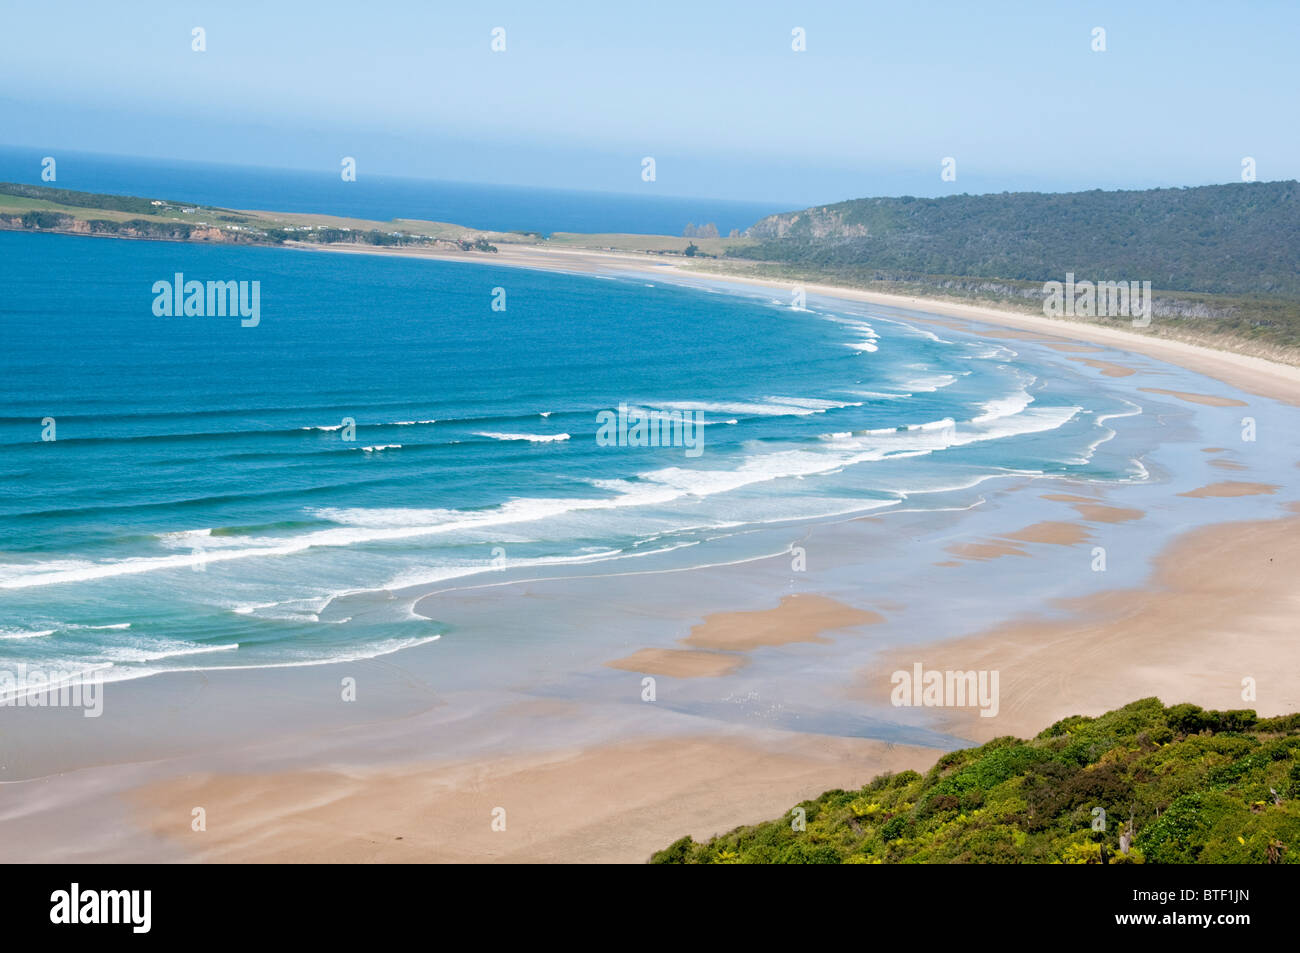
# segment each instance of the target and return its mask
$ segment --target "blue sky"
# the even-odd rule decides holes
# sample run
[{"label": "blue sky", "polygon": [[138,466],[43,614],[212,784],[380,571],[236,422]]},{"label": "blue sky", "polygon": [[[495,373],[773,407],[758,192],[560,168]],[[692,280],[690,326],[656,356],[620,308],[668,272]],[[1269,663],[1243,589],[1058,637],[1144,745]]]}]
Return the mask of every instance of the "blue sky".
[{"label": "blue sky", "polygon": [[[96,2],[6,4],[0,36],[0,144],[290,168],[337,169],[342,155],[356,156],[360,171],[427,178],[813,204],[855,196],[1188,185],[1239,180],[1242,156],[1253,156],[1262,180],[1300,177],[1299,3],[839,2],[470,3],[420,2]],[[640,180],[641,157],[656,157],[657,181]],[[206,29],[207,52],[191,51],[191,28]],[[491,29],[505,27],[507,51],[490,50]],[[940,162],[955,157],[957,181],[941,181]],[[793,27],[806,29],[807,51],[791,51]],[[1092,30],[1106,29],[1106,53],[1091,51]]]}]

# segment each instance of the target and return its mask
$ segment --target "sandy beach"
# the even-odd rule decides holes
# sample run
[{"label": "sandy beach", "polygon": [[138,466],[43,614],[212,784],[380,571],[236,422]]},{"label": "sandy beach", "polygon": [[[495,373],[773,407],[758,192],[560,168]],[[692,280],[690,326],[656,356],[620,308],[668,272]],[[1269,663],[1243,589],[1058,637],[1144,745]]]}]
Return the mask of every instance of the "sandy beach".
[{"label": "sandy beach", "polygon": [[[1294,586],[1300,567],[1300,518],[1212,526],[1183,536],[1159,558],[1156,576],[1142,587],[1110,591],[1096,598],[1053,606],[1071,614],[1068,622],[1026,618],[969,638],[925,647],[924,651],[887,653],[862,676],[863,689],[879,700],[889,697],[889,674],[921,662],[927,670],[999,670],[1004,703],[996,718],[982,718],[972,710],[945,710],[938,718],[947,729],[982,742],[1006,733],[1029,738],[1055,721],[1072,714],[1099,714],[1140,697],[1157,696],[1168,704],[1183,700],[1218,709],[1252,708],[1270,715],[1300,711],[1300,654],[1293,643],[1300,598]],[[1254,697],[1243,697],[1249,678]]]},{"label": "sandy beach", "polygon": [[[842,786],[862,786],[880,771],[923,770],[934,759],[931,751],[864,740],[814,737],[753,742],[720,738],[668,739],[436,765],[411,765],[377,771],[327,770],[273,774],[190,775],[136,790],[130,797],[135,815],[153,835],[183,850],[186,859],[209,862],[255,862],[612,863],[641,861],[685,832],[701,838],[735,826],[738,818],[755,820],[781,813],[835,777]],[[204,805],[210,817],[233,819],[200,833],[190,829],[192,805]]]},{"label": "sandy beach", "polygon": [[[331,747],[336,739],[325,729],[310,738],[315,768],[276,766],[226,749],[220,764],[206,767],[191,758],[170,770],[164,760],[111,796],[113,816],[141,834],[133,860],[355,862],[639,862],[685,833],[699,838],[782,814],[797,802],[831,788],[858,787],[882,771],[926,770],[941,748],[761,727],[712,738],[683,729],[664,736],[595,741],[540,751],[359,765]],[[922,663],[926,669],[1000,671],[1002,702],[997,717],[983,718],[974,710],[937,709],[926,713],[933,730],[978,743],[1007,733],[1029,737],[1068,714],[1097,714],[1144,696],[1221,708],[1254,708],[1266,716],[1300,710],[1300,656],[1293,639],[1299,617],[1300,515],[1298,488],[1249,478],[1208,481],[1156,505],[1216,505],[1221,522],[1181,535],[1158,556],[1151,577],[1116,575],[1101,592],[1082,599],[1043,598],[1041,615],[1020,615],[971,636],[936,643],[881,645],[877,634],[909,596],[873,590],[866,574],[857,594],[769,592],[752,607],[719,604],[710,612],[678,620],[662,645],[622,643],[600,667],[668,680],[728,682],[779,656],[816,667],[821,653],[848,646],[872,653],[872,662],[853,673],[853,698],[888,709],[891,673]],[[1085,356],[1108,348],[1173,364],[1252,395],[1300,407],[1300,368],[1143,334],[968,305],[808,284],[808,293],[934,314],[934,326],[968,330],[972,321],[994,326],[984,338],[1041,343],[1117,384],[1135,374],[1129,363]],[[1140,526],[1151,511],[1087,486],[1033,487],[1028,481],[1009,492],[1060,510],[1051,518],[1031,521],[1009,506],[995,516],[1001,527],[973,534],[956,528],[937,542],[934,575],[1016,565],[1031,573],[1044,552],[1077,552],[1081,561],[1114,530]],[[672,279],[723,279],[645,256],[504,246],[497,255],[329,248],[318,253],[401,255],[582,273],[637,272]],[[1253,413],[1247,402],[1229,395],[1142,387],[1185,413]],[[52,843],[77,797],[42,799],[40,810],[25,818],[27,844]],[[1224,446],[1206,447],[1205,465],[1248,471]],[[1274,520],[1237,517],[1233,508],[1267,503],[1278,510]],[[865,551],[880,523],[869,516],[855,525]],[[208,820],[205,832],[192,830],[192,811],[201,805]],[[727,276],[724,280],[778,289],[783,283]],[[88,859],[113,859],[111,844],[87,852]],[[504,830],[493,827],[496,808],[504,808]]]}]

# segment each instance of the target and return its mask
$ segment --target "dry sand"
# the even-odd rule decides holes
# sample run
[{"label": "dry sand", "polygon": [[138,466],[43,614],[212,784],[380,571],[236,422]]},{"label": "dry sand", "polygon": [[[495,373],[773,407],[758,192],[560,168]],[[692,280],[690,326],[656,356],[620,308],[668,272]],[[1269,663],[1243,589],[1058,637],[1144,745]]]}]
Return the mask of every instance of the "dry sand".
[{"label": "dry sand", "polygon": [[1089,539],[1090,535],[1085,528],[1075,523],[1056,521],[1043,521],[1011,533],[1005,534],[1005,538],[1030,543],[1044,543],[1058,545],[1075,545]]},{"label": "dry sand", "polygon": [[945,547],[945,551],[960,558],[970,560],[987,560],[999,558],[1006,556],[1029,556],[1024,550],[1016,546],[1003,542],[985,542],[958,543]]},{"label": "dry sand", "polygon": [[1220,469],[1239,471],[1248,470],[1247,466],[1230,460],[1219,458],[1209,460],[1210,465]]},{"label": "dry sand", "polygon": [[741,654],[733,653],[653,648],[644,648],[624,658],[605,663],[610,667],[637,672],[681,678],[716,677],[730,674],[747,664],[747,658]]},{"label": "dry sand", "polygon": [[1223,481],[1204,486],[1191,491],[1178,494],[1179,496],[1196,498],[1213,497],[1235,497],[1266,494],[1273,494],[1279,487],[1273,484],[1233,481]]},{"label": "dry sand", "polygon": [[828,642],[823,633],[846,627],[879,623],[884,618],[877,613],[852,607],[824,596],[798,594],[785,596],[775,608],[755,611],[718,613],[707,617],[704,622],[693,627],[691,633],[682,643],[699,648],[744,651],[766,646],[775,646],[798,642]]},{"label": "dry sand", "polygon": [[1070,353],[1080,353],[1099,352],[1105,349],[1092,345],[1069,342],[1048,342],[1047,346],[1059,351]]},{"label": "dry sand", "polygon": [[848,627],[880,623],[884,617],[875,612],[855,608],[823,596],[811,594],[796,594],[783,597],[776,607],[764,610],[716,613],[706,617],[703,622],[692,627],[690,635],[678,641],[695,648],[683,650],[647,648],[605,664],[619,669],[678,677],[713,677],[730,674],[748,662],[741,652],[799,642],[827,643],[825,633]]},{"label": "dry sand", "polygon": [[1137,373],[1134,369],[1117,363],[1093,359],[1075,357],[1070,360],[1082,363],[1100,371],[1105,377],[1126,377]]},{"label": "dry sand", "polygon": [[1142,387],[1138,389],[1144,392],[1172,396],[1187,402],[1217,407],[1247,406],[1246,402],[1231,398],[1219,396],[1185,392],[1156,388]]},{"label": "dry sand", "polygon": [[1075,494],[1042,494],[1041,499],[1070,503],[1083,520],[1087,522],[1119,523],[1143,518],[1146,514],[1142,509],[1105,505],[1095,498],[1076,495]]},{"label": "dry sand", "polygon": [[[1086,528],[1075,523],[1059,521],[1043,521],[992,539],[957,543],[945,547],[946,552],[964,559],[973,560],[987,560],[1000,558],[1004,556],[1029,556],[1021,544],[1036,543],[1071,546],[1085,541],[1091,537]],[[1100,511],[1112,508],[1099,507]]]},{"label": "dry sand", "polygon": [[1146,515],[1142,509],[1109,506],[1089,503],[1074,503],[1074,508],[1084,520],[1089,522],[1120,523],[1140,519]]}]

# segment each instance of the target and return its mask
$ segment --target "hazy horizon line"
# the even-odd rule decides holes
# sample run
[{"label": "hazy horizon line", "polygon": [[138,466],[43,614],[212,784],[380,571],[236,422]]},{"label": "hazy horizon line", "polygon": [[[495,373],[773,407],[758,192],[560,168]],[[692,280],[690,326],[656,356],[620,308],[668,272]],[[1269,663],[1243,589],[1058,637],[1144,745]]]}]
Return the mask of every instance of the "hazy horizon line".
[{"label": "hazy horizon line", "polygon": [[[1226,185],[1271,184],[1300,181],[1286,178],[1248,182],[1235,180],[1112,188],[1100,187],[1050,190],[1027,188],[951,193],[944,195],[921,195],[908,193],[851,195],[823,202],[795,205],[775,199],[738,199],[696,194],[668,193],[591,188],[587,189],[515,182],[501,182],[435,177],[384,172],[367,172],[366,178],[417,183],[433,183],[481,188],[583,195],[604,195],[668,201],[706,201],[729,206],[786,205],[789,212],[825,207],[852,201],[875,199],[909,199],[935,201],[952,198],[1023,194],[1048,195],[1067,195],[1094,192],[1138,192],[1165,189],[1187,189]],[[318,168],[146,155],[89,149],[58,150],[27,144],[0,143],[0,151],[63,152],[67,154],[132,161],[150,164],[224,168],[332,177],[336,171]],[[24,184],[55,188],[64,188],[58,184],[28,182]],[[65,189],[91,193],[87,189]]]}]

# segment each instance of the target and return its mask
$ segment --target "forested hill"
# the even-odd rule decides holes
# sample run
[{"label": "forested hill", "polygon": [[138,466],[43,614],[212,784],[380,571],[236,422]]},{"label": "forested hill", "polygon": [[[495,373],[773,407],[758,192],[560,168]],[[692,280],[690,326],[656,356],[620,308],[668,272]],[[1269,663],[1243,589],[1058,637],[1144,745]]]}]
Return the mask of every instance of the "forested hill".
[{"label": "forested hill", "polygon": [[1093,191],[1060,194],[1030,193],[858,199],[764,218],[746,233],[757,243],[730,250],[730,255],[870,279],[896,279],[940,275],[1030,281],[1063,280],[1067,270],[1086,280],[1150,280],[1158,290],[1300,298],[1300,184],[1293,180],[1134,191]]}]

